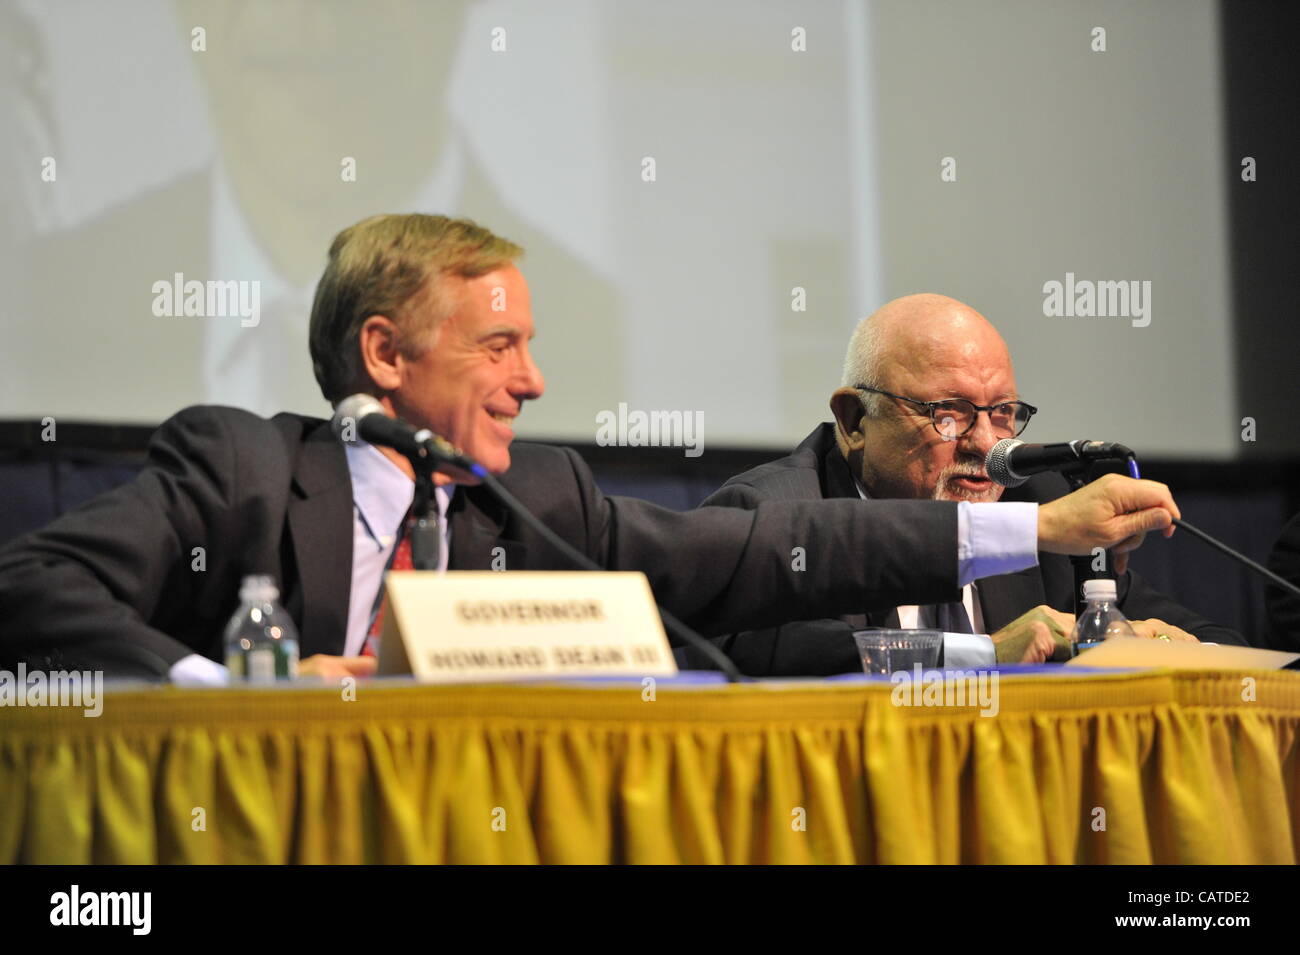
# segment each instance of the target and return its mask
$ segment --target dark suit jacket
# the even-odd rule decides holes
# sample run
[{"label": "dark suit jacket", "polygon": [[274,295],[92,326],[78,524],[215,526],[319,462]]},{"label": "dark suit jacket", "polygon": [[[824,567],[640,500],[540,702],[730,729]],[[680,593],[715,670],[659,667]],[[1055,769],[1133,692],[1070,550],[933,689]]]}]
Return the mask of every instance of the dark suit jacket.
[{"label": "dark suit jacket", "polygon": [[[733,634],[716,641],[745,673],[758,676],[821,676],[862,670],[851,633],[866,627],[899,625],[895,609],[864,605],[851,615],[802,621],[777,628]],[[859,496],[848,465],[836,445],[833,424],[821,424],[790,455],[732,478],[704,502],[703,506],[757,507],[766,502],[850,498]],[[1071,561],[1065,556],[1040,552],[1038,566],[1021,572],[982,579],[976,583],[986,631],[992,634],[1033,607],[1044,604],[1073,613],[1074,576]],[[1151,588],[1131,570],[1118,579],[1120,606],[1131,619],[1160,618],[1207,641],[1240,644],[1245,642],[1237,632],[1210,623]],[[1002,499],[1045,503],[1068,492],[1068,487],[1057,474],[1037,475],[1021,488],[1008,490]],[[688,650],[678,655],[690,666],[710,667],[702,656]]]},{"label": "dark suit jacket", "polygon": [[[282,602],[299,627],[301,654],[340,654],[344,645],[351,581],[353,502],[346,456],[325,421],[286,413],[266,419],[232,408],[194,406],[165,421],[151,441],[148,464],[136,481],[112,490],[0,550],[0,665],[12,669],[18,660],[42,669],[103,669],[108,675],[157,677],[190,652],[221,659],[223,628],[236,607],[240,578],[249,573],[272,573],[280,583]],[[837,612],[957,599],[956,505],[936,502],[774,501],[750,509],[716,508],[680,513],[637,500],[602,495],[582,460],[571,449],[516,443],[504,485],[561,537],[609,570],[644,570],[661,605],[704,633],[714,635]],[[534,531],[510,518],[482,487],[468,487],[453,496],[450,569],[489,569],[494,546],[504,547],[507,569],[571,569]],[[793,549],[804,548],[809,572],[794,569]]]},{"label": "dark suit jacket", "polygon": [[[1266,589],[1266,600],[1271,632],[1270,645],[1275,649],[1291,651],[1300,650],[1300,598],[1293,595],[1275,586],[1269,585]],[[1300,513],[1290,520],[1281,533],[1268,560],[1269,569],[1291,583],[1300,585]]]}]

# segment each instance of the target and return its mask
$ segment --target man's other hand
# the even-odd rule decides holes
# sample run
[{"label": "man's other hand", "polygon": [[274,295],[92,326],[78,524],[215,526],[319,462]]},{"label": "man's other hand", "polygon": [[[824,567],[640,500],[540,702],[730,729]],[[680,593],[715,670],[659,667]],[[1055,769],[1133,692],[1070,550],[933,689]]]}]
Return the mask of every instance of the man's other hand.
[{"label": "man's other hand", "polygon": [[1041,604],[1022,615],[992,635],[997,661],[1001,663],[1040,663],[1049,660],[1063,661],[1070,656],[1070,636],[1075,620],[1072,614],[1060,612]]},{"label": "man's other hand", "polygon": [[327,682],[334,682],[349,676],[358,677],[369,677],[375,674],[378,660],[372,656],[349,657],[316,654],[301,660],[298,670],[298,678],[315,677]]},{"label": "man's other hand", "polygon": [[1130,620],[1130,624],[1137,636],[1152,639],[1162,639],[1162,637],[1168,637],[1170,641],[1182,642],[1199,643],[1199,639],[1190,633],[1156,618],[1152,618],[1144,620]]},{"label": "man's other hand", "polygon": [[1076,491],[1041,506],[1038,510],[1039,545],[1042,550],[1061,554],[1088,555],[1096,548],[1111,548],[1117,556],[1116,563],[1120,563],[1120,556],[1140,546],[1147,532],[1162,531],[1167,538],[1174,532],[1173,519],[1182,516],[1167,487],[1159,482],[1134,479],[1116,474],[1108,474]]}]

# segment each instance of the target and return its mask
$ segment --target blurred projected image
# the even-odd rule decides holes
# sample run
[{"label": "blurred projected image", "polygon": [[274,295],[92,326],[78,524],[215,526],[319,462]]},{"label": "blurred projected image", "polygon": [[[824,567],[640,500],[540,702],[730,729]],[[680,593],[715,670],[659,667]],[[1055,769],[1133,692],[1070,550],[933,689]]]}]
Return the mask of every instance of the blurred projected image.
[{"label": "blurred projected image", "polygon": [[[82,416],[153,421],[187,401],[238,404],[266,414],[287,408],[317,413],[323,406],[306,357],[306,328],[329,236],[375,211],[424,211],[470,216],[520,243],[547,335],[585,345],[549,354],[548,375],[614,391],[623,369],[620,330],[612,285],[504,198],[447,103],[469,3],[214,3],[115,4],[115,15],[98,20],[56,5],[5,5],[5,43],[21,46],[22,62],[11,58],[10,101],[20,109],[16,166],[48,154],[61,162],[47,190],[32,189],[30,176],[6,178],[21,191],[2,195],[7,222],[24,224],[28,235],[5,236],[19,249],[25,308],[15,312],[26,354],[49,356],[42,379],[59,383],[66,409]],[[140,86],[172,87],[197,97],[171,96],[172,112],[151,116],[155,97],[120,95],[98,116],[71,104],[95,81],[92,64],[107,48],[145,57],[119,71],[147,74]],[[149,170],[131,190],[97,163],[97,146],[150,125],[162,134],[127,151],[127,167]],[[208,149],[196,148],[183,129],[207,127]],[[81,67],[67,57],[83,47],[101,52]],[[509,121],[509,111],[471,119],[486,123]],[[546,189],[542,175],[521,191]],[[248,289],[257,291],[258,310],[252,314]],[[566,307],[579,294],[583,308]]]},{"label": "blurred projected image", "polygon": [[[673,409],[708,422],[708,446],[789,449],[826,410],[825,383],[839,373],[843,340],[859,319],[897,296],[935,290],[970,303],[1016,342],[1025,392],[1054,396],[1035,426],[1051,438],[1106,437],[1153,455],[1231,458],[1241,451],[1231,314],[1217,16],[1214,0],[1108,8],[1104,51],[1075,6],[991,0],[978,4],[890,0],[659,2],[480,0],[474,3],[145,0],[107,4],[14,0],[2,5],[4,143],[0,151],[0,281],[5,282],[10,347],[0,351],[0,403],[9,417],[157,423],[184,404],[216,401],[263,413],[325,411],[306,357],[305,330],[328,239],[348,225],[382,211],[464,215],[522,245],[538,335],[533,349],[547,392],[520,420],[521,436],[599,444],[602,414]],[[1107,369],[1103,401],[1088,370]],[[1092,132],[1062,145],[1065,124]]]}]

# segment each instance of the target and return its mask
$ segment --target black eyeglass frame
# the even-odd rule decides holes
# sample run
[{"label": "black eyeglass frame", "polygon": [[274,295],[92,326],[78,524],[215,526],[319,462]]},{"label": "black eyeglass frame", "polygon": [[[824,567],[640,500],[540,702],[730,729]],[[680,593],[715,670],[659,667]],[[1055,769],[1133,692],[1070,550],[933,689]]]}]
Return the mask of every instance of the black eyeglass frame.
[{"label": "black eyeglass frame", "polygon": [[1022,405],[1028,412],[1022,426],[1010,437],[1018,437],[1028,426],[1032,418],[1038,411],[1037,407],[1018,399],[989,406],[980,406],[965,398],[956,397],[931,401],[924,401],[892,393],[858,383],[854,388],[858,390],[882,395],[923,407],[926,409],[932,425],[941,436],[948,437],[941,428],[936,417],[936,410],[939,406],[959,401],[969,404],[974,410],[970,423],[961,433],[950,436],[953,440],[962,437],[974,428],[980,412],[988,413],[991,421],[991,412],[996,409],[1005,405]]}]

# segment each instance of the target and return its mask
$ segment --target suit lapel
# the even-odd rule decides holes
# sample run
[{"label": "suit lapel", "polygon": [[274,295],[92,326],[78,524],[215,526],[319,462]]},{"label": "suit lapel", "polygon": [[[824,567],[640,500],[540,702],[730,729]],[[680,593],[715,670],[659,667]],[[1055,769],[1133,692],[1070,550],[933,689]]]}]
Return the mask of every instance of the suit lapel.
[{"label": "suit lapel", "polygon": [[[822,456],[821,472],[823,484],[823,496],[827,499],[839,498],[858,499],[860,495],[849,465],[836,445],[834,432],[835,424],[825,424],[809,438]],[[868,613],[843,616],[839,618],[854,629],[879,628],[896,629],[900,626],[897,609],[892,608]]]},{"label": "suit lapel", "polygon": [[527,567],[528,547],[520,541],[504,539],[503,535],[507,513],[483,487],[459,488],[453,498],[448,515],[450,523],[451,549],[448,560],[448,570],[487,570],[494,569],[521,570]]},{"label": "suit lapel", "polygon": [[327,422],[307,434],[294,469],[293,491],[288,505],[288,524],[298,575],[301,624],[301,654],[305,657],[315,653],[340,655],[344,652],[351,587],[353,540],[353,510],[352,489],[343,446],[334,439]]},{"label": "suit lapel", "polygon": [[823,424],[821,433],[818,437],[822,456],[823,497],[827,499],[842,498],[856,499],[860,496],[849,465],[842,455],[835,441],[834,424]]}]

